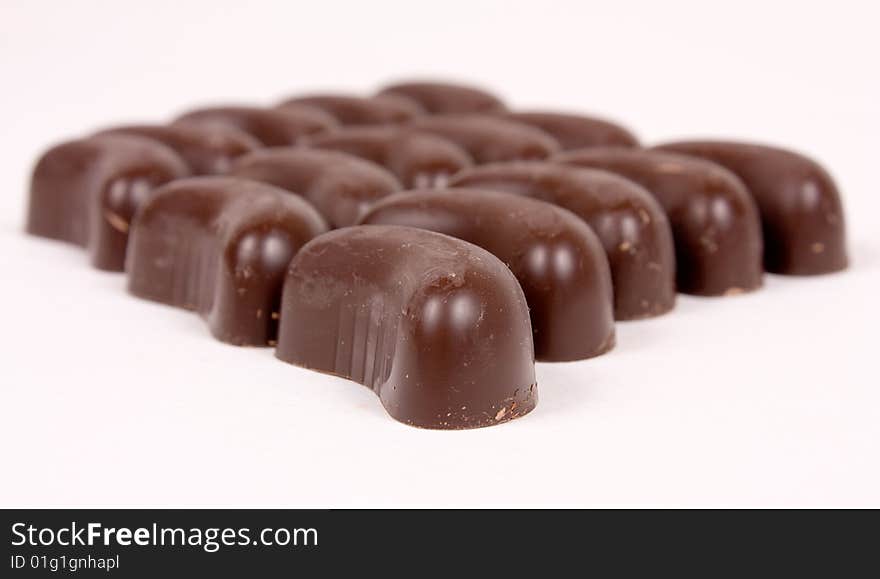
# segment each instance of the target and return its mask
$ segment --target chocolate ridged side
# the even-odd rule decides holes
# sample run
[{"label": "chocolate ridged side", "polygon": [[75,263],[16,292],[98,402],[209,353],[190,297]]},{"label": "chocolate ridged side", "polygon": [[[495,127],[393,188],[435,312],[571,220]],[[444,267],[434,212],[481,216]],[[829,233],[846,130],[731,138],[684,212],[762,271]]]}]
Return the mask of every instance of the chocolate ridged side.
[{"label": "chocolate ridged side", "polygon": [[195,311],[205,317],[213,334],[222,341],[240,345],[272,345],[276,337],[282,284],[290,260],[306,242],[327,230],[324,220],[308,203],[284,190],[262,183],[230,177],[198,177],[179,180],[159,188],[141,210],[133,226],[129,251],[129,291],[136,296]]}]

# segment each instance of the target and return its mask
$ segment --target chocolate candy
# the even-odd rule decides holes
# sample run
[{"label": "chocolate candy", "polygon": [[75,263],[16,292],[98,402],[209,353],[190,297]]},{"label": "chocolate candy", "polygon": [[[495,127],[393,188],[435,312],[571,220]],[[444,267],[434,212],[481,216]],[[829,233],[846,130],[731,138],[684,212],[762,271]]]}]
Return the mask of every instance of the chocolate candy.
[{"label": "chocolate candy", "polygon": [[420,106],[410,99],[389,95],[370,97],[360,97],[347,95],[323,94],[293,98],[287,100],[280,105],[281,108],[306,105],[320,109],[331,115],[342,125],[371,125],[403,123],[423,114],[424,110]]},{"label": "chocolate candy", "polygon": [[614,344],[613,297],[609,267],[603,247],[591,229],[577,216],[559,207],[522,196],[476,189],[448,189],[443,191],[408,191],[387,197],[375,205],[360,222],[365,224],[406,225],[427,229],[459,238],[484,248],[506,263],[521,285],[530,309],[536,358],[545,361],[565,361],[589,358],[607,352]]},{"label": "chocolate candy", "polygon": [[668,215],[676,245],[677,287],[679,291],[699,295],[728,295],[756,289],[762,285],[762,259],[763,245],[759,214],[754,202],[744,185],[734,174],[714,163],[677,154],[637,149],[601,148],[568,152],[553,158],[564,163],[613,171],[642,185],[656,197]]},{"label": "chocolate candy", "polygon": [[810,275],[828,273],[846,268],[847,264],[844,217],[840,197],[832,178],[818,163],[798,153],[773,147],[733,142],[694,141],[664,144],[656,149],[681,153],[707,159],[723,165],[741,178],[756,201],[761,215],[764,239],[764,266],[769,272],[793,275]]},{"label": "chocolate candy", "polygon": [[340,130],[310,139],[309,145],[316,148],[335,150],[351,154],[381,165],[395,174],[407,188],[444,187],[450,176],[473,164],[470,155],[462,148],[448,140],[434,135],[418,133],[406,128],[394,127],[354,127]]},{"label": "chocolate candy", "polygon": [[226,177],[197,177],[175,181],[157,189],[140,211],[132,229],[129,257],[129,291],[136,296],[196,311],[205,317],[213,334],[222,341],[240,345],[271,345],[276,337],[281,291],[287,267],[292,257],[306,242],[328,229],[320,215],[304,200],[282,189],[249,180]]},{"label": "chocolate candy", "polygon": [[266,182],[285,189],[304,197],[319,211],[333,228],[342,227],[355,224],[371,205],[381,198],[401,189],[401,185],[392,174],[375,164],[344,153],[300,148],[277,148],[258,151],[239,158],[230,171],[230,175]]},{"label": "chocolate candy", "polygon": [[510,192],[546,201],[568,209],[583,219],[592,227],[604,246],[611,269],[614,292],[615,318],[619,320],[637,319],[661,314],[673,308],[675,301],[675,260],[673,238],[667,218],[657,201],[641,186],[627,179],[605,171],[579,168],[546,162],[516,162],[490,165],[468,169],[453,177],[449,185],[456,187],[470,187]]},{"label": "chocolate candy", "polygon": [[628,129],[606,120],[582,115],[544,112],[505,112],[497,116],[525,124],[541,129],[556,139],[564,150],[603,146],[616,147],[638,147],[638,140]]},{"label": "chocolate candy", "polygon": [[231,126],[239,129],[253,136],[266,146],[284,146],[300,144],[312,135],[332,130],[338,126],[337,121],[330,115],[319,109],[302,105],[286,107],[282,109],[267,109],[255,107],[232,106],[203,108],[189,112],[177,118],[175,124],[191,124]]},{"label": "chocolate candy", "polygon": [[87,248],[92,263],[96,268],[114,271],[123,271],[129,227],[135,213],[154,188],[171,180],[187,176],[190,172],[183,160],[171,149],[153,140],[134,136],[106,135],[71,141],[53,147],[40,158],[34,170],[31,183],[27,230],[31,234],[69,242]]},{"label": "chocolate candy", "polygon": [[439,429],[476,428],[500,423],[530,412],[536,403],[532,334],[525,297],[511,271],[491,253],[459,239],[420,229],[391,226],[357,226],[327,233],[306,244],[292,260],[284,286],[276,354],[282,361],[348,378],[373,389],[392,418],[414,426]]},{"label": "chocolate candy", "polygon": [[241,155],[256,150],[262,146],[258,140],[249,134],[230,126],[194,124],[190,125],[133,125],[116,127],[102,131],[97,134],[118,134],[139,136],[153,139],[175,150],[188,165],[193,175],[221,174],[228,170],[232,160]]},{"label": "chocolate candy", "polygon": [[380,91],[379,95],[390,95],[406,98],[416,102],[419,106],[429,113],[434,114],[467,113],[485,113],[501,111],[506,108],[499,98],[483,90],[473,87],[450,83],[428,82],[406,82],[389,86]]},{"label": "chocolate candy", "polygon": [[420,118],[407,125],[418,131],[433,134],[447,139],[463,147],[478,164],[518,160],[536,160],[545,159],[559,150],[559,145],[551,136],[540,130],[517,122],[481,115],[445,115]]}]

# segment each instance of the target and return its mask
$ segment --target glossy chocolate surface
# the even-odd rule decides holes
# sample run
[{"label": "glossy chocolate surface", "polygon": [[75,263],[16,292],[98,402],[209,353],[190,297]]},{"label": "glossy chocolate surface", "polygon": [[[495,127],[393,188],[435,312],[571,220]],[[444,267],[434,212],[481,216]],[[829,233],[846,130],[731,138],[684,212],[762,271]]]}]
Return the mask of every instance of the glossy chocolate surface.
[{"label": "glossy chocolate surface", "polygon": [[220,340],[238,345],[272,345],[276,337],[282,286],[288,264],[297,251],[309,240],[327,230],[324,220],[306,201],[284,190],[259,182],[227,177],[197,177],[178,180],[157,189],[140,211],[132,228],[128,265],[128,290],[136,296],[196,311],[205,317],[213,334]]},{"label": "glossy chocolate surface", "polygon": [[662,314],[673,308],[675,301],[675,253],[672,233],[665,213],[650,193],[634,182],[606,171],[578,168],[550,162],[518,162],[494,164],[466,170],[451,179],[451,186],[499,190],[535,198],[561,206],[576,214],[590,225],[604,246],[611,270],[614,292],[615,318],[619,320],[637,319]]},{"label": "glossy chocolate surface", "polygon": [[387,197],[373,207],[361,220],[362,224],[412,226],[450,235],[477,245],[491,252],[509,267],[521,285],[530,309],[536,358],[545,361],[568,361],[588,358],[607,352],[614,344],[613,296],[609,266],[603,247],[591,229],[577,216],[559,207],[523,196],[477,189],[447,189],[442,191],[408,191]]},{"label": "glossy chocolate surface", "polygon": [[115,127],[102,131],[97,134],[133,135],[153,139],[175,150],[188,165],[193,175],[209,175],[226,173],[234,159],[241,155],[261,148],[262,144],[254,137],[245,132],[231,126],[203,124],[189,125],[132,125]]},{"label": "glossy chocolate surface", "polygon": [[753,290],[761,286],[763,271],[763,245],[760,218],[755,202],[739,178],[720,165],[704,160],[678,154],[640,149],[595,148],[563,153],[553,159],[569,164],[612,171],[641,184],[656,197],[666,212],[673,230],[676,248],[677,288],[681,292],[699,295],[728,295]]},{"label": "glossy chocolate surface", "polygon": [[334,94],[319,94],[288,99],[281,104],[281,108],[297,107],[301,105],[306,105],[320,109],[331,115],[342,125],[350,126],[357,125],[374,125],[397,124],[409,121],[425,113],[421,106],[409,99],[391,95],[368,97]]},{"label": "glossy chocolate surface", "polygon": [[389,226],[358,226],[330,232],[311,240],[292,260],[284,286],[278,342],[276,354],[282,361],[355,380],[374,390],[391,417],[410,425],[438,429],[460,429],[495,425],[532,411],[537,399],[531,326],[524,294],[510,270],[491,253],[459,239],[420,229]]},{"label": "glossy chocolate surface", "polygon": [[253,136],[266,146],[277,147],[301,144],[310,136],[332,130],[338,127],[338,122],[330,115],[319,109],[303,105],[298,105],[277,109],[237,106],[212,107],[193,110],[178,117],[174,124],[200,124],[230,126],[241,130]]},{"label": "glossy chocolate surface", "polygon": [[418,131],[436,135],[447,139],[457,144],[466,150],[478,164],[519,160],[542,160],[559,151],[559,144],[549,135],[539,129],[517,122],[484,115],[443,115],[423,117],[412,122],[408,126]]},{"label": "glossy chocolate surface", "polygon": [[410,99],[415,102],[427,112],[432,114],[483,113],[502,111],[506,108],[502,101],[497,97],[479,88],[459,84],[435,82],[404,82],[385,87],[379,94],[384,95],[390,95]]},{"label": "glossy chocolate surface", "polygon": [[360,157],[380,165],[394,173],[406,188],[444,187],[450,176],[473,164],[471,157],[463,148],[448,140],[438,136],[416,132],[404,127],[355,127],[342,129],[326,135],[320,135],[310,139],[309,145],[316,148],[340,151]]},{"label": "glossy chocolate surface", "polygon": [[266,182],[290,191],[305,198],[322,214],[332,228],[337,228],[355,224],[371,205],[383,197],[401,189],[401,185],[394,175],[374,163],[340,152],[301,148],[276,148],[258,151],[239,158],[232,167],[230,175]]},{"label": "glossy chocolate surface", "polygon": [[526,124],[541,129],[556,139],[563,150],[577,149],[581,148],[610,146],[617,147],[635,147],[639,145],[637,138],[626,128],[613,122],[595,117],[563,113],[541,112],[507,112],[498,114],[500,117]]},{"label": "glossy chocolate surface", "polygon": [[105,135],[66,142],[52,148],[39,159],[32,176],[26,231],[32,234],[73,243],[87,249],[92,263],[96,268],[113,271],[123,271],[130,224],[140,206],[156,187],[169,181],[189,175],[189,169],[181,158],[171,149],[151,139],[133,136]]},{"label": "glossy chocolate surface", "polygon": [[739,176],[756,200],[761,215],[764,239],[764,263],[766,270],[775,273],[794,275],[810,275],[828,273],[846,268],[848,262],[843,208],[836,185],[825,169],[813,160],[794,152],[778,148],[744,143],[720,141],[693,141],[663,144],[656,149],[696,156],[719,163]]}]

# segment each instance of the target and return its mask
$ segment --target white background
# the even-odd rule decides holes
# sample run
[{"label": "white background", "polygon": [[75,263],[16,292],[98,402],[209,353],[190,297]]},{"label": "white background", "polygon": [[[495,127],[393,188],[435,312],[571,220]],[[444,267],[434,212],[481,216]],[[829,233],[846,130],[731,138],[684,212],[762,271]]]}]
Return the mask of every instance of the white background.
[{"label": "white background", "polygon": [[[880,93],[878,11],[873,2],[452,2],[181,2],[58,2],[3,0],[0,4],[0,283],[0,505],[13,506],[880,506],[880,390],[877,331],[880,326]],[[190,106],[213,102],[272,103],[287,95],[319,89],[368,92],[387,81],[408,76],[444,77],[483,84],[505,96],[514,107],[547,107],[605,114],[630,125],[647,143],[684,136],[726,136],[788,145],[817,157],[831,169],[843,192],[850,228],[851,270],[811,280],[768,276],[763,291],[726,300],[682,297],[675,312],[655,320],[619,324],[619,347],[594,361],[538,366],[540,405],[531,415],[499,427],[463,432],[422,431],[394,423],[366,387],[281,364],[269,350],[233,348],[213,340],[197,316],[126,296],[123,276],[91,270],[81,250],[22,234],[28,175],[35,157],[50,143],[122,121],[160,121]]]}]

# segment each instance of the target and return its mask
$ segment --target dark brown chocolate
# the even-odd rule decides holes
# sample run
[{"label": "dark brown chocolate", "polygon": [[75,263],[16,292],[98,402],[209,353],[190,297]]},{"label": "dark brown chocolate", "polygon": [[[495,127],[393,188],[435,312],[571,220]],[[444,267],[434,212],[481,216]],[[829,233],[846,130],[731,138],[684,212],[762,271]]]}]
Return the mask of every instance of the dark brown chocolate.
[{"label": "dark brown chocolate", "polygon": [[377,165],[354,156],[339,152],[300,148],[276,148],[262,150],[240,157],[234,164],[229,174],[272,184],[304,197],[318,210],[333,228],[343,227],[355,224],[371,205],[383,197],[400,190],[401,185],[394,175]]},{"label": "dark brown chocolate", "polygon": [[367,97],[333,94],[321,94],[293,98],[285,101],[279,106],[282,108],[306,105],[320,109],[333,116],[340,124],[348,126],[361,125],[379,125],[404,123],[424,114],[422,107],[410,99],[390,95]]},{"label": "dark brown chocolate", "polygon": [[306,242],[327,230],[324,220],[307,202],[285,190],[264,183],[229,177],[196,177],[178,180],[158,188],[142,208],[133,224],[128,260],[128,290],[136,296],[196,311],[206,319],[213,334],[223,342],[253,346],[272,345],[276,338],[282,286],[289,261]]},{"label": "dark brown chocolate", "polygon": [[534,408],[537,399],[532,337],[528,309],[523,292],[510,270],[491,253],[459,239],[420,229],[390,226],[356,226],[327,233],[307,243],[293,259],[284,285],[277,353],[282,361],[355,380],[374,390],[391,417],[410,425],[438,429],[462,429],[493,425],[521,416]]},{"label": "dark brown chocolate", "polygon": [[716,141],[693,141],[662,144],[655,149],[701,157],[720,164],[739,176],[756,200],[762,219],[764,242],[764,266],[768,272],[793,275],[811,275],[828,273],[845,269],[848,263],[843,209],[839,193],[830,175],[815,161],[797,153],[779,148],[745,143]]},{"label": "dark brown chocolate", "polygon": [[552,203],[568,209],[586,221],[592,227],[604,246],[610,265],[614,290],[615,318],[619,320],[637,319],[662,314],[673,308],[675,301],[675,259],[673,238],[666,215],[651,194],[638,184],[606,171],[579,168],[550,162],[518,162],[496,164],[464,170],[450,181],[452,187],[470,187],[503,191],[531,197]]},{"label": "dark brown chocolate", "polygon": [[343,129],[310,139],[309,145],[316,148],[340,151],[360,157],[383,166],[397,176],[404,186],[412,188],[444,187],[450,176],[473,164],[471,157],[463,148],[448,140],[438,136],[420,133],[401,127],[355,127]]},{"label": "dark brown chocolate", "polygon": [[231,126],[190,124],[192,125],[134,125],[115,127],[101,131],[100,135],[109,134],[134,135],[153,139],[175,150],[188,165],[193,175],[208,175],[225,173],[230,167],[232,160],[243,154],[259,149],[263,146],[257,139],[245,132]]},{"label": "dark brown chocolate", "polygon": [[87,249],[94,267],[112,271],[123,271],[130,224],[139,207],[157,186],[190,174],[186,164],[173,150],[153,140],[135,136],[105,135],[66,142],[52,148],[39,159],[32,176],[27,226],[28,233],[76,244]]},{"label": "dark brown chocolate", "polygon": [[390,95],[410,99],[415,102],[427,112],[433,114],[484,113],[495,112],[505,110],[505,106],[499,98],[479,88],[450,83],[432,82],[406,82],[387,86],[378,95]]},{"label": "dark brown chocolate", "polygon": [[590,228],[577,216],[559,207],[541,201],[507,193],[473,189],[448,189],[441,191],[408,191],[390,196],[377,203],[361,220],[363,224],[412,226],[450,235],[482,247],[503,261],[515,275],[524,292],[530,309],[536,358],[543,361],[570,361],[593,357],[612,349],[615,340],[612,287],[609,267],[603,246]]},{"label": "dark brown chocolate", "polygon": [[539,160],[544,159],[560,150],[559,145],[551,136],[539,129],[520,123],[484,115],[444,115],[419,118],[408,125],[415,130],[436,135],[447,139],[464,148],[478,164],[519,160]]},{"label": "dark brown chocolate", "polygon": [[562,113],[540,112],[506,112],[498,114],[500,117],[532,126],[540,129],[552,136],[557,140],[563,150],[568,150],[591,147],[639,147],[638,139],[629,130],[622,126],[606,120],[590,116]]},{"label": "dark brown chocolate", "polygon": [[763,244],[759,213],[751,196],[738,177],[718,164],[684,155],[638,149],[594,148],[564,153],[553,159],[569,164],[612,171],[641,184],[655,196],[666,212],[672,227],[676,247],[677,287],[680,292],[708,296],[736,294],[756,289],[762,285],[763,264]]},{"label": "dark brown chocolate", "polygon": [[277,109],[237,106],[212,107],[193,110],[178,117],[174,124],[201,124],[229,126],[239,129],[253,136],[266,146],[275,147],[303,144],[309,136],[333,130],[338,127],[338,122],[330,115],[319,109],[303,105],[298,105]]}]

